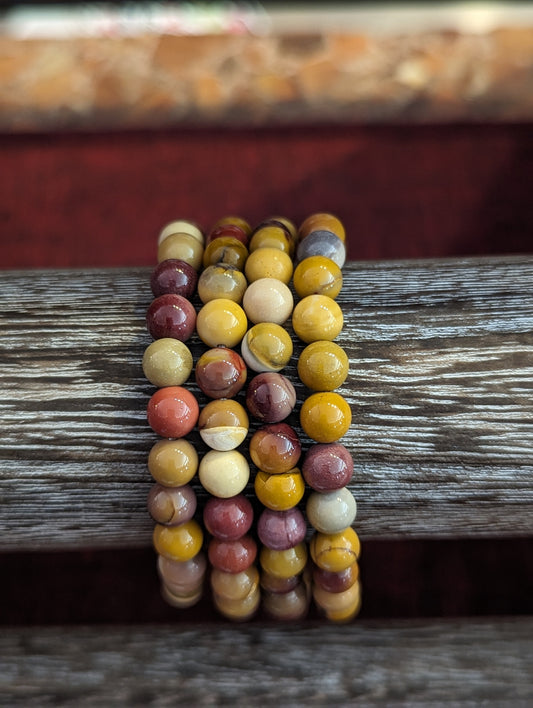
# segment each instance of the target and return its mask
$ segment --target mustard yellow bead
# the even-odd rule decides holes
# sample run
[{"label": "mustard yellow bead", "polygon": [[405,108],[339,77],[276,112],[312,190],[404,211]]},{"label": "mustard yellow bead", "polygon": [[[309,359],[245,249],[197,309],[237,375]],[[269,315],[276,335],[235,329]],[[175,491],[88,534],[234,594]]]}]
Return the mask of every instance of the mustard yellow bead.
[{"label": "mustard yellow bead", "polygon": [[283,216],[274,215],[274,216],[269,217],[269,221],[277,221],[284,225],[293,239],[297,239],[298,233],[297,228],[293,222],[287,218]]},{"label": "mustard yellow bead", "polygon": [[188,346],[176,338],[163,337],[152,342],[145,351],[142,362],[143,371],[146,377],[156,387],[181,386],[188,378],[192,371],[193,365],[193,358]]},{"label": "mustard yellow bead", "polygon": [[219,263],[223,263],[234,266],[239,270],[243,271],[248,257],[248,249],[243,243],[236,238],[229,236],[222,236],[213,240],[207,245],[203,254],[203,264],[204,268]]},{"label": "mustard yellow bead", "polygon": [[258,587],[259,581],[259,572],[254,564],[245,570],[240,572],[234,573],[223,571],[217,568],[212,569],[210,580],[212,589],[219,597],[231,600],[242,600]]},{"label": "mustard yellow bead", "polygon": [[197,271],[201,268],[204,250],[202,243],[192,235],[185,233],[174,233],[166,237],[159,246],[157,258],[159,263],[169,259],[176,259],[184,261],[188,263]]},{"label": "mustard yellow bead", "polygon": [[304,385],[313,390],[319,392],[332,391],[340,387],[346,379],[349,369],[349,360],[345,351],[335,342],[320,340],[311,343],[301,352],[297,366],[298,374]]},{"label": "mustard yellow bead", "polygon": [[257,497],[262,504],[268,508],[273,510],[284,511],[296,506],[303,497],[305,489],[305,484],[299,469],[295,468],[285,473],[269,474],[261,470],[258,471],[255,478],[254,486]]},{"label": "mustard yellow bead", "polygon": [[194,237],[202,244],[204,243],[204,236],[202,231],[198,225],[190,221],[181,219],[183,220],[175,220],[167,224],[162,228],[158,237],[158,245],[170,235],[177,233],[186,233]]},{"label": "mustard yellow bead", "polygon": [[261,597],[259,586],[250,591],[246,597],[234,600],[223,597],[213,592],[213,599],[215,607],[220,613],[229,619],[236,621],[245,621],[249,619],[256,613],[259,608]]},{"label": "mustard yellow bead", "polygon": [[262,278],[274,278],[279,280],[286,284],[290,282],[293,271],[293,263],[291,258],[287,253],[275,248],[259,248],[250,254],[246,262],[245,269],[245,274],[248,282],[250,283]]},{"label": "mustard yellow bead", "polygon": [[354,619],[360,613],[362,599],[360,593],[357,599],[354,601],[352,605],[342,610],[331,610],[325,612],[325,616],[329,621],[341,624],[342,623],[346,623]]},{"label": "mustard yellow bead", "polygon": [[345,590],[340,592],[329,592],[317,585],[313,585],[313,599],[320,608],[328,612],[344,612],[350,610],[353,606],[360,598],[360,583],[357,581]]},{"label": "mustard yellow bead", "polygon": [[187,484],[194,476],[198,468],[198,455],[194,446],[185,438],[173,440],[160,440],[154,444],[149,454],[148,461],[148,468],[150,473],[155,480],[164,486],[177,487]]},{"label": "mustard yellow bead", "polygon": [[324,570],[335,572],[340,572],[347,569],[359,557],[361,548],[359,539],[353,528],[349,527],[342,531],[334,534],[325,534],[317,532],[313,535],[309,547],[311,556],[316,565]]},{"label": "mustard yellow bead", "polygon": [[293,350],[292,339],[286,330],[278,324],[264,322],[254,325],[244,336],[241,346],[241,354],[249,368],[256,372],[279,372],[289,363]]},{"label": "mustard yellow bead", "polygon": [[226,225],[234,225],[240,228],[248,235],[251,233],[252,229],[248,221],[241,217],[237,216],[233,216],[229,215],[221,218],[216,221],[211,230],[214,231],[218,227]]},{"label": "mustard yellow bead", "polygon": [[199,311],[196,322],[197,333],[201,340],[209,347],[225,346],[231,348],[237,346],[241,341],[247,329],[247,317],[241,306],[229,299],[222,298],[209,301]]},{"label": "mustard yellow bead", "polygon": [[260,248],[275,248],[291,255],[292,242],[288,233],[282,227],[273,225],[260,227],[253,235],[249,244],[249,251],[251,253]]},{"label": "mustard yellow bead", "polygon": [[153,534],[153,542],[156,552],[163,556],[172,560],[185,561],[192,559],[200,550],[203,542],[203,536],[202,529],[196,521],[191,520],[177,526],[164,526],[160,524],[156,524]]},{"label": "mustard yellow bead", "polygon": [[303,403],[300,412],[300,423],[305,433],[313,440],[320,443],[331,443],[340,439],[350,428],[352,416],[350,406],[340,394],[332,392],[319,392],[311,395]]},{"label": "mustard yellow bead", "polygon": [[275,577],[287,579],[302,572],[306,565],[308,556],[306,544],[303,542],[293,547],[285,550],[273,550],[266,547],[263,547],[260,553],[260,562],[261,566],[265,572]]},{"label": "mustard yellow bead", "polygon": [[325,230],[333,233],[344,242],[346,237],[345,234],[345,229],[341,221],[335,215],[325,212],[321,212],[319,213],[313,214],[306,218],[299,228],[299,235],[300,239],[304,238],[313,231]]},{"label": "mustard yellow bead", "polygon": [[343,313],[336,301],[325,295],[309,295],[301,300],[294,308],[292,319],[293,328],[298,337],[303,341],[307,343],[320,340],[334,340],[341,331],[343,326]]},{"label": "mustard yellow bead", "polygon": [[341,291],[343,283],[343,278],[341,269],[335,262],[324,256],[317,255],[306,258],[299,263],[294,272],[293,280],[294,288],[301,299],[309,295],[316,294],[324,295],[335,299]]}]

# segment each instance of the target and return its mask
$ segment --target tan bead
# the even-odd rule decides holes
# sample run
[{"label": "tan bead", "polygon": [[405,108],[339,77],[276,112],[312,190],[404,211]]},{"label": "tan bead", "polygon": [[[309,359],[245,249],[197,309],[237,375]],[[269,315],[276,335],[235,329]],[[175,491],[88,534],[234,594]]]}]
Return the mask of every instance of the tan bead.
[{"label": "tan bead", "polygon": [[226,572],[215,568],[212,570],[210,580],[212,589],[220,598],[224,598],[228,600],[242,600],[258,587],[259,581],[259,572],[255,566],[256,565],[252,565],[245,570],[237,573]]},{"label": "tan bead", "polygon": [[195,237],[185,233],[173,233],[165,238],[158,247],[158,253],[157,258],[159,262],[171,259],[177,259],[188,263],[197,271],[201,268],[203,255],[204,251],[202,243],[198,241]]},{"label": "tan bead", "polygon": [[309,607],[309,602],[306,588],[301,580],[294,589],[284,593],[268,592],[264,592],[262,605],[265,612],[275,619],[289,621],[297,621],[303,619],[307,615]]},{"label": "tan bead", "polygon": [[174,593],[165,583],[161,583],[161,593],[165,601],[172,606],[179,609],[187,609],[197,604],[201,598],[203,593],[203,587],[201,586],[197,589],[188,593],[180,594]]},{"label": "tan bead", "polygon": [[360,581],[358,580],[346,590],[336,593],[326,591],[317,585],[313,585],[313,597],[317,605],[323,610],[327,612],[344,612],[351,609],[360,599]]},{"label": "tan bead", "polygon": [[186,220],[175,220],[165,225],[158,236],[158,245],[170,235],[177,233],[186,233],[194,237],[203,245],[204,241],[204,236],[198,225],[193,222]]},{"label": "tan bead", "polygon": [[208,493],[221,498],[229,498],[242,492],[248,482],[250,473],[249,465],[245,457],[236,450],[224,451],[210,450],[201,460],[198,473],[201,484]]},{"label": "tan bead", "polygon": [[256,613],[259,608],[261,596],[258,586],[242,599],[234,600],[225,598],[213,593],[213,599],[215,607],[218,611],[229,619],[236,621],[245,621],[249,619]]},{"label": "tan bead", "polygon": [[266,322],[282,325],[291,315],[293,307],[293,297],[288,285],[274,278],[260,278],[249,285],[243,296],[243,307],[249,320],[255,324]]},{"label": "tan bead", "polygon": [[333,233],[344,242],[346,237],[345,233],[345,229],[341,221],[335,215],[328,213],[317,213],[311,215],[304,220],[299,229],[299,236],[301,240],[313,231],[322,230],[329,231]]},{"label": "tan bead", "polygon": [[188,440],[182,438],[174,440],[160,440],[154,444],[149,454],[148,461],[148,468],[153,478],[162,485],[173,487],[178,487],[187,484],[194,476],[198,468],[198,455],[195,448]]},{"label": "tan bead", "polygon": [[150,490],[147,501],[147,507],[151,516],[156,522],[167,525],[177,525],[190,520],[194,515],[196,510],[197,504],[196,494],[190,485],[185,485],[178,487],[165,487],[159,484],[155,484]]},{"label": "tan bead", "polygon": [[162,581],[171,592],[177,595],[197,592],[201,587],[206,574],[207,562],[204,552],[200,552],[191,559],[186,561],[174,561],[159,555],[157,561],[157,571]]},{"label": "tan bead", "polygon": [[242,405],[233,399],[219,399],[211,401],[201,410],[198,421],[198,426],[201,437],[210,448],[221,451],[231,450],[239,446],[245,439],[249,428],[249,420],[246,411]]},{"label": "tan bead", "polygon": [[193,365],[193,357],[187,345],[177,339],[166,337],[153,341],[145,351],[142,362],[143,371],[146,377],[155,387],[181,386],[188,378],[192,371]]},{"label": "tan bead", "polygon": [[200,300],[205,304],[211,300],[223,298],[228,299],[240,304],[247,287],[246,279],[243,273],[234,266],[222,263],[218,263],[209,266],[202,272],[199,278],[197,287]]}]

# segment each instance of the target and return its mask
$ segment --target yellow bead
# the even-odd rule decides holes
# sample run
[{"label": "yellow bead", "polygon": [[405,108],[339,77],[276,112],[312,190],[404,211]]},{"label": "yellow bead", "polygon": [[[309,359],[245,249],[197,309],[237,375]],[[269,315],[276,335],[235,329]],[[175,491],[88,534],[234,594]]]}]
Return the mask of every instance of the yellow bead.
[{"label": "yellow bead", "polygon": [[187,484],[194,476],[198,468],[198,455],[194,446],[185,438],[173,440],[160,440],[154,444],[149,454],[148,461],[148,468],[152,476],[156,481],[165,486],[178,487]]},{"label": "yellow bead", "polygon": [[158,248],[158,263],[170,259],[178,259],[187,262],[197,271],[201,268],[203,255],[204,251],[202,243],[192,235],[185,233],[174,233],[166,237],[161,243]]},{"label": "yellow bead", "polygon": [[347,569],[359,557],[361,548],[359,539],[353,528],[349,527],[342,531],[334,534],[324,534],[317,531],[313,536],[310,543],[310,553],[313,560],[318,567],[331,572],[340,572]]},{"label": "yellow bead", "polygon": [[193,357],[188,347],[178,339],[165,337],[156,340],[149,345],[145,351],[142,362],[143,371],[146,377],[156,387],[180,386],[188,379],[193,367]]},{"label": "yellow bead", "polygon": [[321,230],[329,231],[333,233],[344,242],[346,237],[345,234],[345,229],[341,221],[335,215],[328,213],[317,213],[311,215],[304,220],[299,229],[299,235],[300,239],[305,238],[310,232]]},{"label": "yellow bead", "polygon": [[297,363],[298,374],[304,385],[313,390],[319,392],[332,391],[340,387],[344,382],[348,374],[349,366],[348,357],[343,349],[335,343],[330,341],[319,340],[308,345],[301,353]]},{"label": "yellow bead", "polygon": [[259,573],[254,564],[247,569],[241,572],[233,573],[223,571],[217,568],[213,568],[211,573],[210,580],[212,589],[220,598],[224,598],[230,600],[242,600],[258,588],[259,580]]},{"label": "yellow bead", "polygon": [[313,587],[313,597],[317,605],[323,610],[330,612],[343,612],[350,611],[354,604],[360,600],[360,583],[357,581],[345,590],[340,592],[329,592],[315,584]]},{"label": "yellow bead", "polygon": [[279,372],[289,363],[293,350],[292,339],[286,330],[278,324],[264,322],[254,325],[244,336],[241,346],[241,354],[249,368],[256,372]]},{"label": "yellow bead", "polygon": [[237,226],[242,229],[245,233],[249,235],[251,233],[252,229],[250,225],[244,218],[237,216],[233,216],[229,215],[221,218],[216,221],[211,230],[214,231],[217,227],[227,225],[233,225]]},{"label": "yellow bead", "polygon": [[196,324],[198,336],[209,347],[225,346],[231,348],[237,346],[241,341],[247,329],[247,320],[245,312],[240,305],[228,299],[222,298],[209,301],[202,307],[198,314]]},{"label": "yellow bead", "polygon": [[293,280],[294,288],[301,299],[309,295],[316,294],[324,295],[335,299],[341,291],[343,283],[343,278],[341,269],[335,262],[324,256],[317,255],[306,258],[299,263],[294,272]]},{"label": "yellow bead", "polygon": [[309,343],[319,340],[334,340],[341,331],[343,326],[343,315],[341,309],[334,299],[323,295],[309,295],[301,300],[294,308],[292,319],[293,328],[298,337],[304,342]]},{"label": "yellow bead", "polygon": [[243,273],[234,266],[222,263],[208,266],[202,273],[198,281],[198,295],[200,299],[204,304],[212,300],[223,298],[231,300],[240,304],[242,300],[247,287],[246,279]]},{"label": "yellow bead", "polygon": [[290,282],[293,271],[293,265],[292,260],[288,254],[276,248],[259,248],[250,254],[246,262],[245,270],[245,274],[248,281],[250,283],[261,278],[274,278],[279,280],[286,284]]},{"label": "yellow bead", "polygon": [[196,238],[203,246],[204,240],[204,236],[199,226],[193,222],[186,220],[175,220],[165,225],[161,231],[158,238],[158,245],[170,235],[177,233],[186,233]]},{"label": "yellow bead", "polygon": [[247,596],[241,599],[234,600],[223,597],[213,592],[213,601],[216,608],[220,613],[229,619],[236,621],[244,621],[250,619],[256,612],[259,608],[261,597],[259,585],[249,592]]},{"label": "yellow bead", "polygon": [[257,230],[252,237],[249,244],[249,248],[250,254],[260,248],[274,248],[282,251],[292,256],[291,249],[293,245],[286,231],[280,226],[265,226]]},{"label": "yellow bead", "polygon": [[306,565],[307,561],[307,551],[306,544],[303,542],[293,547],[285,550],[273,550],[266,547],[263,547],[260,553],[260,562],[261,566],[266,573],[278,578],[289,578],[302,572]]},{"label": "yellow bead", "polygon": [[359,587],[359,592],[352,604],[345,608],[340,610],[330,610],[325,612],[325,615],[328,620],[338,623],[345,623],[350,621],[357,616],[361,608],[361,603],[362,599],[361,594],[360,584],[356,583]]},{"label": "yellow bead", "polygon": [[203,254],[203,268],[220,263],[231,265],[242,271],[248,258],[248,249],[243,243],[234,237],[223,236],[213,240],[207,245]]},{"label": "yellow bead", "polygon": [[305,489],[305,484],[299,469],[295,468],[285,473],[269,474],[261,470],[257,472],[254,485],[256,495],[261,503],[269,509],[282,511],[287,510],[297,505],[303,497]]},{"label": "yellow bead", "polygon": [[153,542],[156,552],[163,556],[172,560],[181,561],[187,561],[194,557],[201,549],[203,541],[203,534],[200,526],[196,521],[192,520],[177,526],[165,526],[158,524],[155,526],[153,534]]},{"label": "yellow bead", "polygon": [[321,392],[310,395],[304,402],[300,411],[300,423],[306,434],[313,440],[320,443],[331,443],[337,441],[349,430],[351,423],[351,410],[349,404],[340,394],[332,392]]}]

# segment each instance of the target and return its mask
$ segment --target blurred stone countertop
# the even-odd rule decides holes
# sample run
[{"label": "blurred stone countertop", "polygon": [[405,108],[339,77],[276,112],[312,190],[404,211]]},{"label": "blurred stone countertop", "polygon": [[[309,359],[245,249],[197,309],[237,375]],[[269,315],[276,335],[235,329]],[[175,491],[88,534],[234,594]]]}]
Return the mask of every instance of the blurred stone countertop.
[{"label": "blurred stone countertop", "polygon": [[31,9],[4,16],[0,22],[0,129],[4,132],[75,129],[105,129],[211,125],[318,124],[322,123],[461,122],[531,121],[533,117],[533,4],[502,4],[343,7],[331,5],[309,9],[267,9],[255,5],[229,15],[230,3],[223,3],[224,11],[209,22],[168,15],[159,18],[153,5],[150,16],[139,14],[133,17],[54,15]]}]

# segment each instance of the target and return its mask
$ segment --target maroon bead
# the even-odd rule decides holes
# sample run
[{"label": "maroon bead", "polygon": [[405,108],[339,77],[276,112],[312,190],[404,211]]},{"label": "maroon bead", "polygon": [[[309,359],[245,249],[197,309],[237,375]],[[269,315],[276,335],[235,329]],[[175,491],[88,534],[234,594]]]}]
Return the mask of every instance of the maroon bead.
[{"label": "maroon bead", "polygon": [[246,246],[248,245],[249,237],[247,233],[240,227],[234,224],[225,224],[217,227],[210,232],[206,238],[206,246],[217,238],[229,236],[237,239]]},{"label": "maroon bead", "polygon": [[214,538],[210,541],[208,549],[208,557],[212,566],[225,572],[236,573],[246,570],[255,560],[257,553],[257,547],[255,542],[252,537],[246,535],[237,540],[227,541]]},{"label": "maroon bead", "polygon": [[306,455],[302,467],[302,473],[307,484],[318,492],[332,491],[347,486],[353,475],[353,460],[347,449],[341,443],[322,443],[311,446]]},{"label": "maroon bead", "polygon": [[284,593],[293,590],[301,581],[301,575],[294,575],[287,578],[281,578],[270,574],[264,571],[261,572],[260,582],[262,589],[268,592],[277,593]]},{"label": "maroon bead", "polygon": [[198,360],[195,371],[195,379],[200,389],[208,396],[215,399],[235,397],[245,384],[247,376],[247,369],[246,364],[240,355],[232,349],[220,346],[206,351]]},{"label": "maroon bead", "polygon": [[345,570],[337,572],[327,571],[316,566],[313,567],[313,582],[326,591],[334,593],[343,592],[352,586],[357,580],[359,576],[359,567],[356,561]]},{"label": "maroon bead", "polygon": [[227,498],[223,498],[211,497],[206,503],[203,514],[204,524],[209,533],[221,540],[237,540],[246,534],[251,527],[253,520],[253,509],[249,500],[244,495],[240,494],[233,497]]},{"label": "maroon bead", "polygon": [[249,453],[254,464],[260,469],[270,474],[287,472],[297,466],[301,453],[301,444],[295,430],[285,422],[262,426],[253,434],[249,444]]},{"label": "maroon bead", "polygon": [[277,511],[269,509],[265,509],[261,514],[258,521],[257,528],[258,536],[263,545],[274,550],[286,550],[292,548],[305,540],[307,527],[305,520],[301,511],[296,507],[283,511]]},{"label": "maroon bead", "polygon": [[266,372],[258,374],[251,380],[247,390],[246,403],[248,410],[252,416],[267,423],[276,423],[285,419],[292,411],[296,403],[296,394],[293,384],[284,376],[277,373]]},{"label": "maroon bead", "polygon": [[187,299],[191,298],[195,291],[198,279],[197,271],[187,262],[177,259],[168,259],[159,263],[154,270],[151,277],[151,288],[155,298],[165,294],[177,294]]},{"label": "maroon bead", "polygon": [[184,342],[188,340],[194,331],[196,323],[196,313],[192,304],[182,296],[174,294],[165,294],[154,299],[148,309],[146,320],[148,330],[154,339],[166,337],[174,338]]}]

